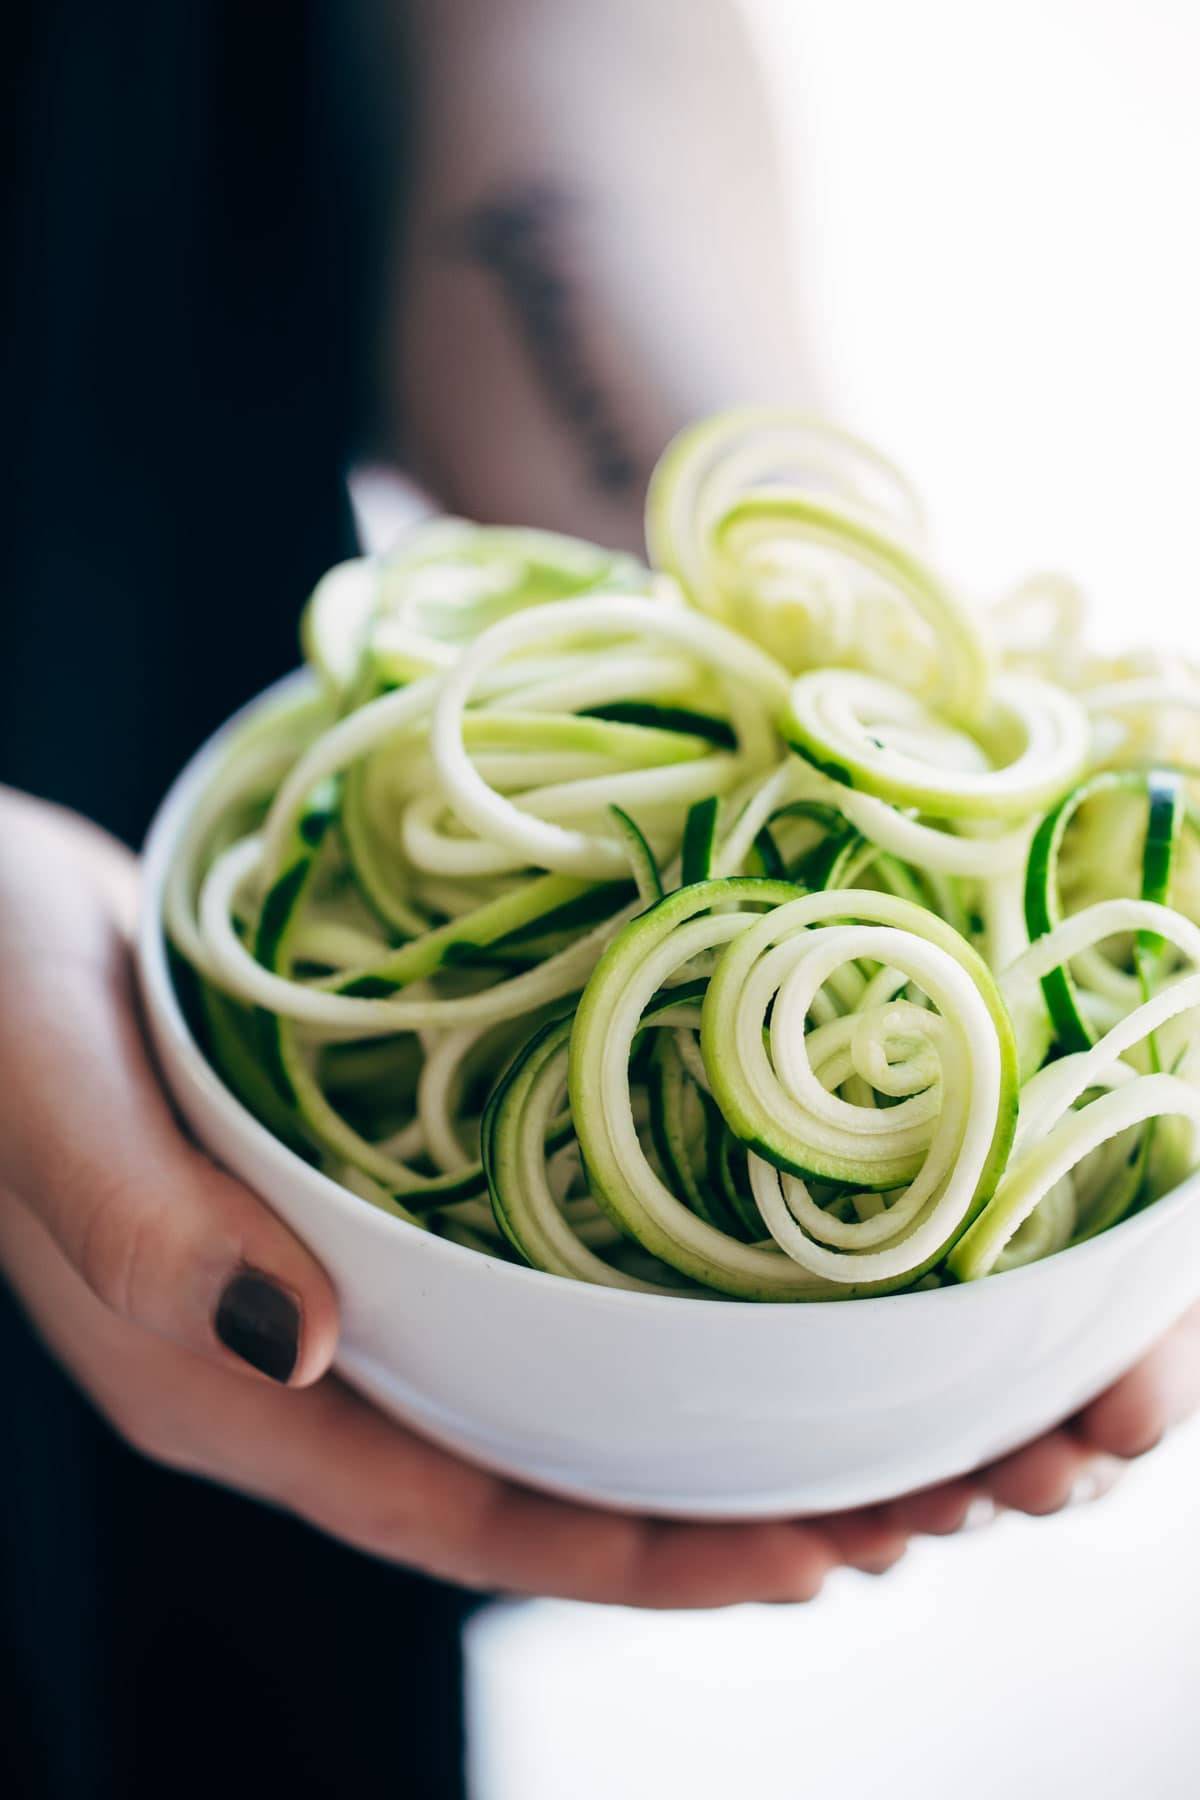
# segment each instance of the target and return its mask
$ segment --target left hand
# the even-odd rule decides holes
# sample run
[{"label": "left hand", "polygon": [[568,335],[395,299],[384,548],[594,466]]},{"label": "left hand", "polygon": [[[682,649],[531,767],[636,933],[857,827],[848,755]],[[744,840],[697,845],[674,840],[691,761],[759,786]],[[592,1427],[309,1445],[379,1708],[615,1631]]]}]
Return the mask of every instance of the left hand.
[{"label": "left hand", "polygon": [[1033,1515],[1051,1514],[1076,1501],[1098,1498],[1112,1487],[1127,1463],[1154,1448],[1171,1427],[1200,1408],[1200,1307],[1195,1305],[1142,1361],[1072,1419],[1012,1454],[972,1475],[902,1498],[879,1510],[879,1516],[905,1532],[941,1534],[957,1531],[989,1503]]}]

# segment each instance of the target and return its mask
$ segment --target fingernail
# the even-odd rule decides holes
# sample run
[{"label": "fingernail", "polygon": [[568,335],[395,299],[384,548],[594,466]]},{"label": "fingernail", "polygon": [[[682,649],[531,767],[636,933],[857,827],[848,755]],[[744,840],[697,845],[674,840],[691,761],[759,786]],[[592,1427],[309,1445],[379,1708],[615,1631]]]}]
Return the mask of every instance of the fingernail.
[{"label": "fingernail", "polygon": [[960,1530],[965,1531],[979,1530],[991,1524],[997,1519],[999,1510],[994,1500],[986,1495],[977,1495],[969,1504],[963,1517]]},{"label": "fingernail", "polygon": [[253,1269],[244,1269],[232,1278],[222,1293],[214,1321],[216,1334],[225,1347],[263,1374],[280,1383],[286,1383],[295,1368],[299,1352],[300,1311],[294,1297],[267,1275]]},{"label": "fingernail", "polygon": [[1118,1464],[1091,1467],[1079,1475],[1070,1488],[1065,1505],[1069,1507],[1090,1504],[1103,1497],[1115,1487],[1123,1472]]}]

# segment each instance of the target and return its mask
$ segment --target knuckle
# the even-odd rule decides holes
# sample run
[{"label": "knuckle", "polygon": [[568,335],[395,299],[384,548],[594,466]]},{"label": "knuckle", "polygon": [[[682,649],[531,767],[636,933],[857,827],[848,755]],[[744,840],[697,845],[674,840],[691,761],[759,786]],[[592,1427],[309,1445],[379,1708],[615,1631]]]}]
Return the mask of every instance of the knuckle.
[{"label": "knuckle", "polygon": [[132,1201],[132,1197],[117,1184],[103,1183],[94,1191],[86,1210],[79,1240],[76,1261],[81,1276],[96,1295],[117,1315],[130,1318],[134,1313],[140,1273],[153,1263],[162,1246],[163,1228],[159,1218]]},{"label": "knuckle", "polygon": [[1165,1404],[1156,1404],[1147,1408],[1144,1414],[1138,1421],[1130,1424],[1122,1435],[1118,1453],[1130,1460],[1136,1460],[1147,1455],[1159,1447],[1167,1435],[1171,1421]]}]

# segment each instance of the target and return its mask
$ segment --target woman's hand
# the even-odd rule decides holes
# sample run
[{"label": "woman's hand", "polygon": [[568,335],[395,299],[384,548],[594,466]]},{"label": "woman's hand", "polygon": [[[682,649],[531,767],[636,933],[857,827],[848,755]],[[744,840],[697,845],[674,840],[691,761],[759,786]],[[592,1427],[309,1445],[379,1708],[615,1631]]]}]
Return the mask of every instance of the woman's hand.
[{"label": "woman's hand", "polygon": [[1140,1363],[1067,1423],[976,1474],[905,1498],[879,1510],[879,1515],[906,1532],[942,1534],[958,1530],[972,1516],[983,1516],[989,1504],[1037,1515],[1050,1514],[1075,1501],[1097,1499],[1113,1485],[1126,1463],[1154,1448],[1170,1428],[1200,1408],[1200,1305],[1193,1307]]}]

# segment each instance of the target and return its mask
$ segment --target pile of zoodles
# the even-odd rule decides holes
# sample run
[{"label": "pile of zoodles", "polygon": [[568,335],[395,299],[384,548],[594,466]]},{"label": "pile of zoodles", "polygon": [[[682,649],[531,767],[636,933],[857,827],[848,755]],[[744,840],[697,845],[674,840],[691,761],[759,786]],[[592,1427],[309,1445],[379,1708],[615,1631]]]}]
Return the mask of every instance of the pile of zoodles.
[{"label": "pile of zoodles", "polygon": [[1154,1201],[1194,1166],[1200,1113],[1200,823],[1191,781],[1200,760],[1200,678],[1179,658],[1096,659],[1081,640],[1082,604],[1069,582],[1044,576],[987,609],[968,606],[932,561],[920,506],[902,475],[869,447],[821,423],[759,410],[718,417],[677,438],[653,475],[648,506],[650,565],[560,536],[441,520],[414,529],[392,554],[335,568],[308,601],[302,636],[312,678],[263,703],[236,737],[191,816],[168,880],[165,919],[192,1014],[214,1068],[265,1126],[367,1203],[459,1243],[569,1278],[642,1291],[774,1300],[835,1299],[976,1279],[1087,1240]]}]

